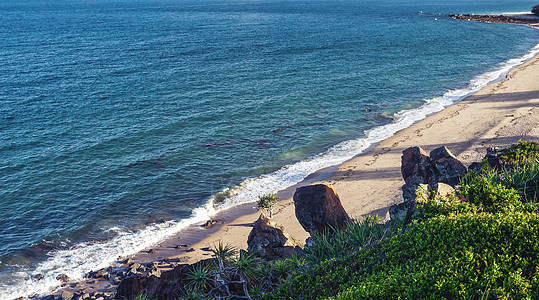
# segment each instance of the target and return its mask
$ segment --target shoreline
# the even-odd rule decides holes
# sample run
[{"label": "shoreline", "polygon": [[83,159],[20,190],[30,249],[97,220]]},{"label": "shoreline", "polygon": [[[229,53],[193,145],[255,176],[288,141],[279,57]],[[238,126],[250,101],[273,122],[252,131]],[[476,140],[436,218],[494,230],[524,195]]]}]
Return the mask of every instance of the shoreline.
[{"label": "shoreline", "polygon": [[[446,146],[466,165],[482,160],[488,147],[506,147],[520,139],[539,141],[539,62],[539,54],[509,71],[506,78],[488,85],[477,92],[435,114],[429,116],[379,143],[370,150],[338,166],[337,171],[327,178],[313,183],[322,183],[332,185],[341,199],[342,205],[352,218],[360,218],[373,213],[387,219],[389,206],[402,202],[402,192],[400,188],[404,183],[400,173],[400,158],[402,150],[414,146],[420,146],[428,152],[440,146]],[[192,263],[211,257],[207,249],[220,242],[243,249],[247,249],[247,236],[260,213],[255,211],[252,204],[246,204],[216,215],[215,220],[225,221],[208,229],[200,228],[190,228],[156,247],[157,253],[138,253],[132,260],[143,263],[155,261],[162,257],[171,261],[180,260],[184,263]],[[303,242],[309,235],[301,226],[295,217],[293,202],[290,196],[277,202],[274,211],[274,222],[282,226],[293,239]],[[189,241],[189,231],[204,231],[207,237],[188,245],[195,251],[171,254],[173,247]],[[455,131],[461,129],[461,134],[455,135]],[[512,93],[504,93],[508,90],[515,89]],[[362,191],[358,193],[359,186]]]},{"label": "shoreline", "polygon": [[[535,74],[539,74],[539,54],[511,69],[505,78],[497,80],[459,102],[446,107],[440,112],[430,115],[406,128],[400,130],[392,136],[370,146],[368,151],[328,170],[313,173],[300,183],[277,193],[281,199],[275,207],[274,222],[283,226],[288,234],[302,243],[308,236],[295,217],[293,203],[291,197],[297,187],[314,183],[321,183],[333,185],[345,209],[352,218],[359,218],[373,213],[386,218],[389,206],[402,202],[402,194],[400,187],[404,183],[400,174],[400,153],[409,146],[420,146],[429,151],[444,144],[466,165],[483,158],[486,147],[491,146],[503,147],[517,141],[519,136],[523,139],[539,141],[539,117],[532,117],[539,112],[539,99],[537,83],[532,91],[512,91],[519,95],[506,95],[507,99],[487,100],[503,91],[521,86],[533,86]],[[244,249],[248,248],[246,242],[252,225],[259,215],[251,203],[236,206],[218,213],[211,219],[217,222],[206,228],[196,225],[192,225],[147,251],[138,252],[130,260],[150,266],[157,261],[160,270],[165,271],[178,264],[191,263],[211,257],[207,249],[220,241]],[[97,279],[78,281],[76,285],[59,290],[79,291],[85,289],[102,293],[114,291],[117,285],[108,280]],[[481,112],[493,104],[503,107],[502,101],[516,102],[512,107],[506,108],[506,113],[496,112],[491,119],[486,120]],[[464,115],[468,116],[471,125],[456,120]],[[463,134],[455,137],[455,129],[463,127]],[[527,81],[522,79],[523,74],[531,74],[532,79]],[[510,129],[511,135],[499,133],[504,128]],[[118,263],[115,268],[126,269],[125,265]],[[522,128],[517,125],[524,121],[528,125]],[[444,134],[441,138],[436,130]],[[526,106],[519,102],[526,100]],[[528,69],[535,68],[535,73]],[[528,115],[527,110],[534,111]],[[516,96],[516,100],[509,96]]]}]

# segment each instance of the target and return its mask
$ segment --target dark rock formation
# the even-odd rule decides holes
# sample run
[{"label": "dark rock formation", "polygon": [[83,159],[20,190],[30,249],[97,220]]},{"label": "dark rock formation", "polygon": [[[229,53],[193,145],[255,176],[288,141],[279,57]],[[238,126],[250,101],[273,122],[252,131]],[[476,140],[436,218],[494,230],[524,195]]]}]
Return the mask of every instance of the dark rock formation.
[{"label": "dark rock formation", "polygon": [[248,252],[252,253],[256,253],[264,257],[275,258],[283,258],[292,256],[294,252],[294,247],[285,245],[289,238],[283,231],[272,223],[270,219],[261,214],[259,218],[255,223],[248,237],[247,243],[248,245]]},{"label": "dark rock formation", "polygon": [[430,158],[435,168],[436,176],[436,182],[446,183],[451,186],[457,185],[462,177],[466,175],[468,169],[444,146],[431,151]]},{"label": "dark rock formation", "polygon": [[477,172],[481,170],[483,166],[483,164],[479,162],[474,162],[468,167],[468,171],[475,171]]},{"label": "dark rock formation", "polygon": [[535,24],[539,21],[537,19],[520,17],[517,15],[513,16],[495,15],[481,15],[459,14],[449,14],[449,17],[456,19],[492,23],[499,23],[522,24]]},{"label": "dark rock formation", "polygon": [[84,277],[89,278],[101,278],[110,279],[111,276],[108,270],[104,268],[97,271],[91,271]]},{"label": "dark rock formation", "polygon": [[402,187],[404,202],[409,202],[415,200],[415,192],[420,184],[425,184],[434,183],[436,179],[433,165],[429,156],[421,147],[410,147],[412,148],[405,149],[401,158],[401,173],[406,184]]},{"label": "dark rock formation", "polygon": [[435,197],[442,197],[444,198],[457,195],[455,189],[451,186],[447,184],[439,182],[434,188],[426,184],[420,184],[414,194],[418,191],[419,198],[416,198],[412,201],[404,202],[399,204],[393,205],[389,208],[390,218],[392,220],[401,219],[399,220],[404,220],[404,225],[410,224],[414,219],[414,217],[417,212],[416,203],[429,199],[435,199]]},{"label": "dark rock formation", "polygon": [[68,276],[64,274],[61,274],[57,276],[56,279],[63,282],[67,282],[69,279],[69,277]]},{"label": "dark rock formation", "polygon": [[402,187],[404,202],[412,202],[415,198],[415,192],[421,184],[426,184],[435,189],[439,183],[445,183],[453,187],[458,184],[459,180],[466,174],[467,170],[465,166],[444,146],[431,151],[430,156],[420,147],[412,147],[403,151],[402,159],[401,172],[406,184]]},{"label": "dark rock formation", "polygon": [[321,233],[332,228],[340,228],[346,225],[351,220],[342,206],[339,198],[332,187],[322,184],[317,184],[298,188],[293,197],[295,208],[295,213],[298,220],[304,229],[311,234],[316,233]]},{"label": "dark rock formation", "polygon": [[[136,297],[140,292],[144,291],[148,297],[148,299],[163,300],[175,299],[182,294],[185,289],[185,280],[186,276],[192,268],[192,265],[183,264],[177,266],[171,270],[162,272],[160,277],[153,276],[148,274],[139,274],[128,276],[119,284],[115,298],[116,300],[131,299]],[[209,259],[199,262],[205,264],[211,263]]]},{"label": "dark rock formation", "polygon": [[500,170],[504,168],[506,166],[505,165],[501,157],[503,153],[502,151],[496,148],[492,148],[491,147],[487,148],[487,153],[485,157],[490,167],[491,167],[496,170]]},{"label": "dark rock formation", "polygon": [[135,262],[136,263],[132,263],[128,268],[128,274],[136,274],[141,273],[145,271],[145,267],[144,266],[140,264]]}]

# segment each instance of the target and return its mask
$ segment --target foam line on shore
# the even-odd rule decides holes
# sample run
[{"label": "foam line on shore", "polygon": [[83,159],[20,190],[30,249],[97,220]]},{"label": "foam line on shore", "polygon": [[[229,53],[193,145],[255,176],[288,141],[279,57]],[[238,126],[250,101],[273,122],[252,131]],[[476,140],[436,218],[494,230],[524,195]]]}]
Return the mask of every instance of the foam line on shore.
[{"label": "foam line on shore", "polygon": [[[445,108],[476,92],[488,84],[502,78],[508,71],[539,54],[539,43],[523,56],[500,64],[496,70],[487,72],[473,78],[466,88],[451,90],[439,97],[426,100],[424,104],[417,108],[399,112],[394,117],[393,122],[366,131],[364,137],[339,143],[326,151],[303,161],[283,167],[275,172],[246,180],[232,191],[232,196],[221,203],[214,205],[212,198],[206,204],[193,210],[191,217],[183,220],[154,224],[135,232],[117,228],[118,236],[103,242],[85,242],[68,249],[51,252],[47,260],[39,264],[36,269],[20,269],[8,286],[0,286],[0,299],[14,299],[21,296],[28,297],[38,294],[44,295],[52,292],[63,284],[55,278],[62,273],[74,280],[82,279],[87,272],[110,266],[120,257],[126,257],[153,246],[174,235],[188,226],[208,220],[217,213],[245,203],[254,203],[259,195],[281,190],[299,183],[312,173],[324,168],[340,164],[356,156],[364,153],[376,144],[418,121]],[[43,274],[44,278],[37,281],[30,278],[37,274]]]}]

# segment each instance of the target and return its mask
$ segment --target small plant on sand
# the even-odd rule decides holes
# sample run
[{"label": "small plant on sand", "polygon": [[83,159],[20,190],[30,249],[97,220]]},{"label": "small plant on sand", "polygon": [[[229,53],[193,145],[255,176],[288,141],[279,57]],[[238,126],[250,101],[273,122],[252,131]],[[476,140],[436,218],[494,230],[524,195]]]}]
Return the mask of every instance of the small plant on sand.
[{"label": "small plant on sand", "polygon": [[273,214],[273,208],[275,204],[279,199],[273,192],[262,196],[257,197],[260,199],[257,201],[256,208],[259,210],[267,210],[269,213],[269,218],[272,218]]}]

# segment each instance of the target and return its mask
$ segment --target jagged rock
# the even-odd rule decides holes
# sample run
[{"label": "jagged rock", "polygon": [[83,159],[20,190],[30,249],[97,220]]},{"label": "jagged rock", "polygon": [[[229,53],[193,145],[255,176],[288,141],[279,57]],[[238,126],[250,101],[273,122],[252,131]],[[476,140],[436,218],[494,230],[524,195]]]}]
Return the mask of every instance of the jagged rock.
[{"label": "jagged rock", "polygon": [[158,251],[155,249],[149,249],[148,252],[150,254],[156,253]]},{"label": "jagged rock", "polygon": [[473,21],[493,23],[500,23],[523,24],[532,24],[537,23],[537,20],[533,18],[522,18],[517,15],[513,16],[497,15],[479,15],[471,14],[473,15],[467,14],[449,14],[449,18],[450,17],[454,19],[460,19],[464,20]]},{"label": "jagged rock", "polygon": [[38,274],[32,277],[34,278],[32,279],[36,280],[40,280],[45,277],[44,276],[43,274]]},{"label": "jagged rock", "polygon": [[63,291],[60,297],[60,300],[71,300],[73,298],[74,294],[71,292],[67,291]]},{"label": "jagged rock", "polygon": [[466,173],[468,169],[444,146],[431,151],[430,156],[420,147],[412,147],[403,151],[402,159],[401,172],[406,185],[402,186],[404,202],[410,202],[415,200],[415,192],[421,184],[427,184],[431,187],[436,187],[439,182],[455,186]]},{"label": "jagged rock", "polygon": [[500,170],[504,168],[504,164],[501,158],[502,153],[503,152],[496,148],[489,147],[488,149],[487,147],[487,153],[485,157],[490,167],[494,168],[496,170]]},{"label": "jagged rock", "polygon": [[63,282],[67,282],[69,279],[69,277],[68,276],[64,274],[61,274],[57,276],[56,279]]},{"label": "jagged rock", "polygon": [[[39,299],[41,300],[53,300],[55,299],[54,295],[47,295],[49,296],[45,296],[41,298]],[[34,298],[36,297],[31,297]]]},{"label": "jagged rock", "polygon": [[412,148],[405,149],[401,158],[401,173],[406,184],[402,188],[404,201],[409,202],[415,200],[415,192],[420,184],[428,184],[435,181],[435,177],[432,164],[429,155],[420,147],[410,147]]},{"label": "jagged rock", "polygon": [[434,189],[426,184],[420,184],[415,192],[417,196],[414,201],[404,202],[399,204],[393,205],[389,208],[390,218],[392,220],[401,219],[399,220],[404,220],[404,225],[408,225],[412,222],[417,211],[416,207],[416,203],[424,201],[431,199],[436,199],[436,197],[441,197],[446,198],[450,196],[456,196],[456,192],[454,188],[447,184],[439,182]]},{"label": "jagged rock", "polygon": [[483,166],[483,164],[479,162],[473,162],[468,168],[469,171],[475,171],[477,172],[481,170]]},{"label": "jagged rock", "polygon": [[[143,274],[139,274],[128,276],[119,284],[115,298],[116,300],[131,299],[136,297],[140,292],[144,291],[149,299],[162,300],[176,299],[178,295],[181,295],[185,289],[187,281],[185,280],[186,276],[192,268],[192,265],[182,264],[184,265],[179,265],[172,270],[161,272],[161,277],[150,276],[146,276]],[[211,264],[211,259],[200,261],[201,264],[206,265]]]},{"label": "jagged rock", "polygon": [[[417,201],[408,201],[398,204],[392,205],[389,209],[390,219],[395,220],[399,219],[404,221],[404,225],[410,224],[413,220],[413,216],[418,212],[415,205]],[[428,184],[419,184],[418,189],[422,191],[421,197],[427,197],[428,193]],[[413,200],[418,200],[417,198]],[[413,192],[416,194],[416,191]]]},{"label": "jagged rock", "polygon": [[210,228],[214,226],[216,223],[217,225],[217,221],[213,220],[209,220],[207,221],[202,225],[200,226],[206,228]]},{"label": "jagged rock", "polygon": [[128,259],[123,260],[121,263],[125,265],[127,265],[131,264],[132,260],[131,262],[131,258],[126,258]]},{"label": "jagged rock", "polygon": [[262,256],[275,258],[276,257],[284,258],[292,256],[294,252],[294,247],[286,244],[289,238],[283,231],[282,229],[277,227],[270,219],[261,214],[258,220],[254,224],[253,228],[250,233],[247,241],[249,253],[257,253]]},{"label": "jagged rock", "polygon": [[339,198],[332,187],[324,184],[317,184],[315,185],[301,187],[297,189],[293,197],[295,208],[295,213],[298,220],[304,229],[311,234],[316,233],[321,233],[332,228],[340,228],[346,225],[351,220],[342,206]]},{"label": "jagged rock", "polygon": [[135,262],[136,263],[133,263],[129,266],[127,274],[137,274],[145,271],[145,267],[144,266],[140,264]]},{"label": "jagged rock", "polygon": [[444,145],[430,152],[430,158],[435,168],[435,172],[436,182],[446,183],[451,186],[457,185],[462,177],[467,173],[467,169]]},{"label": "jagged rock", "polygon": [[95,271],[91,271],[84,277],[89,278],[101,278],[110,279],[110,275],[106,269],[100,269],[100,270],[93,272]]}]

